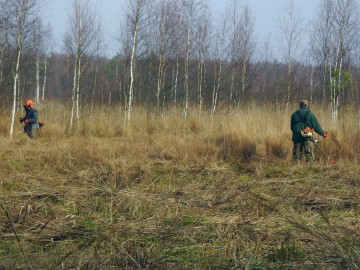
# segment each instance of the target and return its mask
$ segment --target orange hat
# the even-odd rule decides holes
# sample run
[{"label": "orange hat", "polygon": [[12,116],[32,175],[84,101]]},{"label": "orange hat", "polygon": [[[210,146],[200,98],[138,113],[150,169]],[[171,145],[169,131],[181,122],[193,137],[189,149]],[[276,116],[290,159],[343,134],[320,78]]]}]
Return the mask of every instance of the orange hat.
[{"label": "orange hat", "polygon": [[35,106],[35,105],[31,99],[27,99],[24,104],[24,107],[30,107],[32,110]]}]

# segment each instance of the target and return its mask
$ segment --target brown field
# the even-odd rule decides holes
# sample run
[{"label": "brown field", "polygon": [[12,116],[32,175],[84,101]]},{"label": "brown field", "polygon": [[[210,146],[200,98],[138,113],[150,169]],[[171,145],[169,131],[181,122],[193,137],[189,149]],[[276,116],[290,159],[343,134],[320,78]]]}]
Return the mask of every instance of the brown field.
[{"label": "brown field", "polygon": [[359,112],[350,108],[343,109],[341,121],[335,122],[327,117],[331,114],[327,109],[314,106],[314,111],[323,128],[330,132],[330,137],[316,145],[316,164],[310,165],[305,163],[293,165],[291,161],[292,144],[289,120],[291,112],[286,112],[279,106],[263,106],[251,105],[237,109],[222,111],[213,116],[206,112],[199,116],[194,113],[184,120],[180,111],[170,109],[161,115],[144,108],[135,108],[132,123],[124,129],[122,108],[95,108],[93,116],[87,108],[83,108],[82,121],[73,131],[68,131],[69,109],[57,103],[39,107],[40,117],[46,124],[36,141],[28,139],[21,131],[20,124],[16,123],[14,138],[9,140],[8,129],[9,115],[1,114],[7,122],[0,123],[0,269],[359,269],[360,261],[360,180],[359,151],[360,143]]}]

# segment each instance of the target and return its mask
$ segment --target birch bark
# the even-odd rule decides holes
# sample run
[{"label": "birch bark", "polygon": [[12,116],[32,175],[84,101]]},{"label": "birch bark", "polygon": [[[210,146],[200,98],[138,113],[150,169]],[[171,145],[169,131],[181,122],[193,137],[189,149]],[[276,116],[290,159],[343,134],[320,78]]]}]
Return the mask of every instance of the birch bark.
[{"label": "birch bark", "polygon": [[186,119],[188,115],[189,105],[189,69],[190,49],[190,41],[191,37],[192,23],[195,5],[195,0],[190,0],[188,6],[187,13],[188,11],[188,22],[187,27],[186,46],[185,56],[184,73],[184,91],[185,95],[184,100],[184,116]]},{"label": "birch bark", "polygon": [[27,20],[29,17],[29,0],[23,0],[18,2],[17,11],[17,16],[16,20],[17,22],[16,28],[17,27],[16,35],[17,47],[17,51],[16,64],[14,74],[13,97],[13,101],[11,113],[10,134],[10,139],[12,139],[14,131],[14,125],[15,119],[16,107],[18,88],[18,83],[20,71],[20,64],[24,42],[26,27]]},{"label": "birch bark", "polygon": [[132,44],[131,48],[130,67],[130,79],[129,92],[127,98],[127,105],[125,108],[125,119],[124,124],[125,126],[129,124],[131,122],[133,106],[133,102],[135,87],[135,83],[136,61],[137,54],[138,38],[138,34],[141,16],[141,13],[144,6],[145,0],[136,0],[135,3],[134,12],[134,16],[133,21],[131,26],[132,28]]},{"label": "birch bark", "polygon": [[73,71],[73,79],[71,103],[70,130],[73,128],[74,120],[76,118],[78,129],[80,126],[80,120],[81,114],[80,110],[81,88],[81,78],[89,60],[92,56],[93,58],[99,47],[100,33],[101,28],[96,12],[90,8],[89,3],[83,0],[73,0],[72,12],[69,16],[69,28],[65,38],[65,45],[67,46],[70,53],[74,58]]}]

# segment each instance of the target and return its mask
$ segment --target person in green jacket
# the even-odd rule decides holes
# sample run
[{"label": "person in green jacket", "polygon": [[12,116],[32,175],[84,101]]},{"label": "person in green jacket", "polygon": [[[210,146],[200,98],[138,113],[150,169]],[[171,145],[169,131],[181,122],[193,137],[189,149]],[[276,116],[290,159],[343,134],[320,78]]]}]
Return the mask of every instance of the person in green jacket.
[{"label": "person in green jacket", "polygon": [[325,138],[328,136],[328,133],[323,131],[314,113],[309,110],[309,102],[306,100],[300,100],[300,108],[292,114],[291,119],[291,124],[293,147],[293,161],[296,162],[300,161],[302,157],[302,151],[304,151],[307,162],[315,162],[314,149],[314,144],[313,133],[314,131]]}]

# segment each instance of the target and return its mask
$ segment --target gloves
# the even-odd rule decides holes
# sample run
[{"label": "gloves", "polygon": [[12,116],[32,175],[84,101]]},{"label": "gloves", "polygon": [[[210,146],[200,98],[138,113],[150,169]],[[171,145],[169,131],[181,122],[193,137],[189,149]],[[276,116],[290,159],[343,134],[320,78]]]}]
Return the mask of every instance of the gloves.
[{"label": "gloves", "polygon": [[326,138],[328,137],[328,132],[324,132],[323,137]]},{"label": "gloves", "polygon": [[20,123],[25,122],[23,123],[28,124],[29,122],[29,120],[28,119],[20,118]]}]

